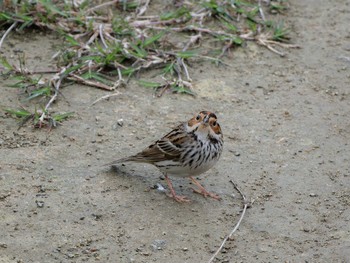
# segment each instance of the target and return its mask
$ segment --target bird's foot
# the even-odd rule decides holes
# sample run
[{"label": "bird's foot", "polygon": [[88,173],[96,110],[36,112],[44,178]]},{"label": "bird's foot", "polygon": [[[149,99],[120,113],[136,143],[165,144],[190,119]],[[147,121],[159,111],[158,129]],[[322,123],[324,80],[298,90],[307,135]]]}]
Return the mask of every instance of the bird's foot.
[{"label": "bird's foot", "polygon": [[216,194],[212,193],[208,191],[196,180],[192,177],[190,177],[190,178],[194,184],[198,187],[198,189],[192,188],[192,190],[196,193],[203,195],[204,197],[208,197],[208,196],[216,200],[221,200],[221,198]]},{"label": "bird's foot", "polygon": [[199,190],[194,188],[191,189],[196,193],[203,195],[204,197],[208,197],[208,196],[216,200],[221,200],[221,199],[217,194],[209,192],[205,189],[204,188]]},{"label": "bird's foot", "polygon": [[168,196],[172,198],[176,201],[180,203],[190,202],[190,198],[189,200],[186,196],[182,196],[176,195],[175,191],[170,180],[166,174],[165,177],[165,178],[169,187],[169,189],[171,193],[171,196],[169,193]]},{"label": "bird's foot", "polygon": [[167,195],[171,198],[172,198],[176,201],[180,203],[186,203],[191,202],[190,198],[189,200],[188,197],[184,196],[169,194]]}]

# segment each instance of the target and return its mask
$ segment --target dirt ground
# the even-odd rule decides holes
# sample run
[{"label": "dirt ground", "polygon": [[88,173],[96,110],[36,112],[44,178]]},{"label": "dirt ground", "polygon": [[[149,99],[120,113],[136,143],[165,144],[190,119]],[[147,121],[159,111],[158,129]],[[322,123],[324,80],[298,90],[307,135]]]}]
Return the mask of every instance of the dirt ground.
[{"label": "dirt ground", "polygon": [[[91,105],[93,101],[109,93],[93,88],[75,85],[62,89],[63,96],[54,106],[56,111],[75,111],[75,116],[53,131],[35,130],[29,125],[19,130],[17,121],[0,112],[0,262],[165,262],[174,263],[207,262],[238,220],[242,207],[242,200],[229,181],[234,180],[253,203],[239,229],[214,262],[350,262],[350,26],[350,5],[348,0],[294,0],[285,20],[291,26],[291,37],[302,49],[286,50],[287,56],[282,58],[264,48],[248,42],[247,47],[236,50],[225,61],[233,67],[217,67],[209,62],[192,65],[191,71],[198,97],[166,94],[160,98],[154,97],[152,91],[131,82],[127,88],[120,89],[120,95]],[[177,192],[188,196],[193,202],[180,205],[153,187],[158,184],[167,185],[156,167],[139,164],[128,164],[116,172],[102,165],[113,160],[136,152],[166,133],[177,123],[188,119],[199,110],[216,111],[225,136],[223,156],[214,168],[199,178],[201,183],[224,199],[218,202],[192,193],[188,179],[173,179]],[[3,52],[14,54],[19,50],[25,51],[34,68],[38,68],[53,55],[58,37],[38,33],[18,36],[12,33],[4,43]],[[20,105],[16,91],[1,84],[1,107],[15,107]]]}]

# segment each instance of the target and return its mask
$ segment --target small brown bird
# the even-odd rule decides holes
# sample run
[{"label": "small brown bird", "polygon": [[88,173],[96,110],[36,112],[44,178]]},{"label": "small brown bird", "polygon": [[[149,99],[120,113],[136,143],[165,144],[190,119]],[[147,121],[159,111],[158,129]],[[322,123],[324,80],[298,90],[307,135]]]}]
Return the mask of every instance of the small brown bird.
[{"label": "small brown bird", "polygon": [[209,196],[217,200],[221,199],[217,195],[209,192],[197,181],[192,177],[205,172],[215,165],[219,159],[223,149],[223,135],[215,114],[208,111],[201,111],[188,121],[178,126],[159,140],[152,144],[148,147],[135,155],[117,160],[111,163],[113,166],[125,162],[131,162],[148,163],[157,167],[164,175],[171,192],[171,196],[178,202],[186,202],[190,201],[187,197],[177,195],[168,176],[183,177],[189,177],[192,181],[200,190],[194,189],[192,190],[205,196]]}]

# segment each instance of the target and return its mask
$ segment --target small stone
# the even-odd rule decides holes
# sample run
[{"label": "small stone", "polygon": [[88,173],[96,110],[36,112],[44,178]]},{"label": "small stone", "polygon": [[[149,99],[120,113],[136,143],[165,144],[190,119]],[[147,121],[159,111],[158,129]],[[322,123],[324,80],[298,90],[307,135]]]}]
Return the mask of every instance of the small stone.
[{"label": "small stone", "polygon": [[164,249],[166,246],[166,240],[154,240],[152,244],[151,243],[151,248],[155,251]]},{"label": "small stone", "polygon": [[189,248],[185,247],[181,250],[186,251],[188,251],[188,249]]},{"label": "small stone", "polygon": [[302,230],[307,233],[309,233],[311,230],[309,228],[305,227],[302,229]]},{"label": "small stone", "polygon": [[155,189],[159,191],[164,192],[167,191],[165,189],[161,184],[157,183],[158,184],[154,186],[154,190]]},{"label": "small stone", "polygon": [[17,165],[16,169],[19,170],[24,170],[24,166],[22,165]]},{"label": "small stone", "polygon": [[92,214],[92,215],[96,221],[100,220],[102,217],[102,215],[98,214]]},{"label": "small stone", "polygon": [[315,193],[310,193],[309,196],[312,197],[316,197],[319,196]]},{"label": "small stone", "polygon": [[41,201],[37,200],[35,201],[38,208],[43,208],[45,203],[43,202],[45,201]]},{"label": "small stone", "polygon": [[5,243],[0,243],[0,247],[3,248],[7,248],[7,244]]},{"label": "small stone", "polygon": [[123,127],[123,119],[122,118],[118,120],[117,119],[117,124],[121,127]]}]

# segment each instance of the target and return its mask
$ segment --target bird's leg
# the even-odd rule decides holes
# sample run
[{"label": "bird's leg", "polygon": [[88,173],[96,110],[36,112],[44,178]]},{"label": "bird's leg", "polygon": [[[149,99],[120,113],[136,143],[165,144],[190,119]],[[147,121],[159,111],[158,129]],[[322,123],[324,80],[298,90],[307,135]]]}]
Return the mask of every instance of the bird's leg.
[{"label": "bird's leg", "polygon": [[190,201],[186,196],[182,196],[176,195],[175,191],[172,185],[171,181],[165,173],[165,178],[171,192],[171,196],[169,195],[171,197],[175,199],[176,201],[181,203],[186,202],[190,202]]},{"label": "bird's leg", "polygon": [[213,193],[209,192],[196,180],[191,176],[190,177],[190,178],[195,185],[199,188],[199,190],[197,189],[192,188],[193,191],[202,195],[205,197],[209,196],[217,200],[218,200],[222,199],[217,195]]}]

